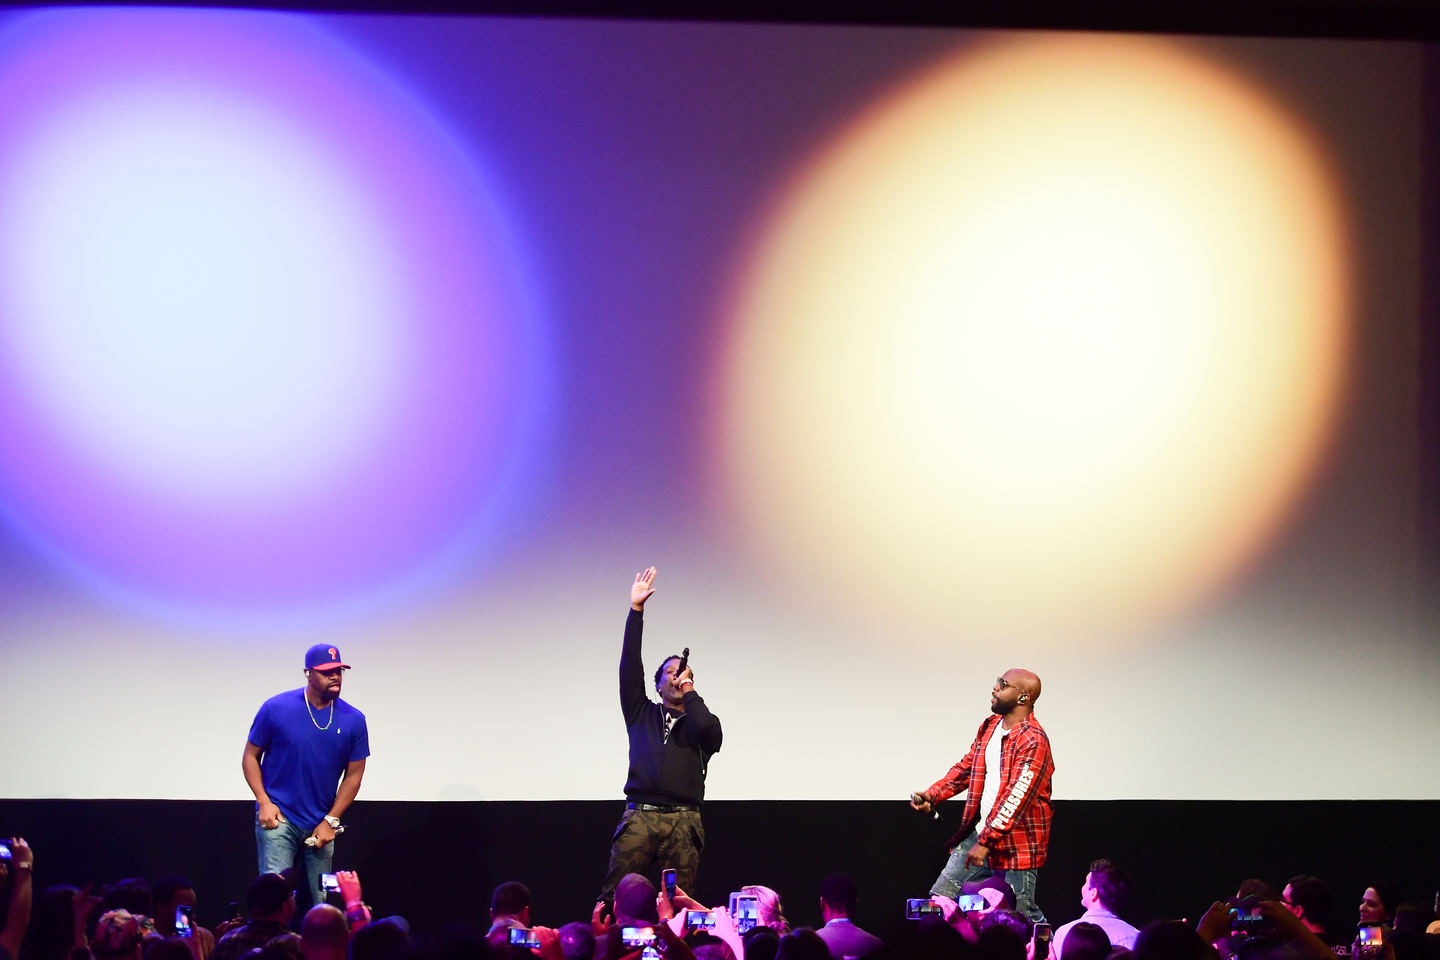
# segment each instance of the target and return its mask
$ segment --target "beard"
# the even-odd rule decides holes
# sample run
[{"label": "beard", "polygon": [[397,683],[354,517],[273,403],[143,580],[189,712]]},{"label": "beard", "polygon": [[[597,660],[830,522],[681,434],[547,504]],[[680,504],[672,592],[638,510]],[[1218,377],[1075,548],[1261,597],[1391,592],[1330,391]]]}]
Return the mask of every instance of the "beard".
[{"label": "beard", "polygon": [[1017,705],[1014,701],[1009,702],[997,698],[992,703],[991,708],[991,712],[997,715],[1004,716],[1013,711]]}]

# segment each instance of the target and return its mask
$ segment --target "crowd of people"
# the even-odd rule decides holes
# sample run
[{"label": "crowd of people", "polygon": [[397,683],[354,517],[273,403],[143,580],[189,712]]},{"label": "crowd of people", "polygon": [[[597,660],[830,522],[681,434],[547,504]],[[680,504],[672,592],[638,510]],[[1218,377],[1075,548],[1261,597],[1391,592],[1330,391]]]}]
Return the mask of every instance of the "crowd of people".
[{"label": "crowd of people", "polygon": [[1259,880],[1246,880],[1233,895],[1212,904],[1196,921],[1158,920],[1138,928],[1120,917],[1133,887],[1126,869],[1104,858],[1092,863],[1079,897],[1082,916],[1049,932],[1017,909],[1016,892],[999,876],[964,884],[954,898],[936,895],[913,904],[919,917],[902,936],[887,940],[860,929],[854,921],[859,892],[852,878],[837,873],[818,887],[822,926],[792,928],[779,893],[758,884],[739,891],[754,902],[753,918],[731,915],[727,905],[705,906],[676,888],[673,898],[636,872],[620,878],[611,900],[598,902],[591,916],[554,929],[531,924],[532,894],[518,881],[496,887],[487,917],[458,918],[446,929],[416,937],[401,916],[373,917],[356,872],[337,872],[338,892],[300,915],[296,895],[307,879],[291,871],[263,874],[250,882],[245,899],[249,920],[238,914],[210,930],[191,921],[198,897],[192,883],[180,876],[118,880],[100,889],[57,886],[38,894],[31,888],[35,853],[21,837],[10,839],[8,860],[0,858],[0,886],[5,904],[0,931],[0,960],[533,960],[844,960],[850,958],[916,957],[967,960],[1333,960],[1338,955],[1364,960],[1440,960],[1440,927],[1433,903],[1405,902],[1395,885],[1377,880],[1366,889],[1354,925],[1332,930],[1331,888],[1315,876],[1296,876],[1279,889]]}]

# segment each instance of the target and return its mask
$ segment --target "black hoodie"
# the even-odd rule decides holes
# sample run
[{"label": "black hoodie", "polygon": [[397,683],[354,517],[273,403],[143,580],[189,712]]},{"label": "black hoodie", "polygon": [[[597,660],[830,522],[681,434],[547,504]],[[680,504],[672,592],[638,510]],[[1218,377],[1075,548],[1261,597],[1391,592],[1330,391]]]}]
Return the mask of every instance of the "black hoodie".
[{"label": "black hoodie", "polygon": [[627,619],[619,671],[621,703],[629,738],[629,770],[624,792],[629,802],[667,806],[699,804],[703,801],[708,759],[721,748],[722,734],[721,723],[692,689],[683,696],[685,712],[673,719],[666,737],[666,708],[650,700],[641,655],[643,612],[631,609]]}]

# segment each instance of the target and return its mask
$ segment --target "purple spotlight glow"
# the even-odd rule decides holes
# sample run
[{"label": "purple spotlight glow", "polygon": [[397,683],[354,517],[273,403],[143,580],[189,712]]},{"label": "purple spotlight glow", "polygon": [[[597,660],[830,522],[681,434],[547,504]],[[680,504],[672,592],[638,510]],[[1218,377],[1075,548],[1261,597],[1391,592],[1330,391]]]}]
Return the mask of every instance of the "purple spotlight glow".
[{"label": "purple spotlight glow", "polygon": [[17,526],[66,566],[109,592],[175,611],[266,616],[360,603],[416,583],[494,543],[533,471],[549,392],[543,332],[523,263],[493,189],[453,136],[395,81],[298,15],[220,11],[66,10],[25,15],[0,35],[0,505]]}]

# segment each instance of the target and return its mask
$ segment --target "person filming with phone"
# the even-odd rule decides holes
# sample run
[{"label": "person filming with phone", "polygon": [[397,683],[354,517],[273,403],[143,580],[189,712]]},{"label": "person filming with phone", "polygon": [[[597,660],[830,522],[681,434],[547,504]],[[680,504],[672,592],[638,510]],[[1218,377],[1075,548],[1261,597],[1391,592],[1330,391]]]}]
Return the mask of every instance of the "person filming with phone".
[{"label": "person filming with phone", "polygon": [[292,867],[299,852],[303,852],[312,905],[326,903],[320,875],[331,873],[335,838],[343,829],[340,818],[358,794],[369,752],[367,722],[362,712],[340,698],[344,671],[349,669],[334,646],[319,643],[307,651],[304,663],[305,686],[270,698],[259,709],[249,732],[242,757],[243,774],[256,799],[256,837],[260,874],[279,873]]},{"label": "person filming with phone", "polygon": [[947,841],[951,857],[932,887],[931,894],[953,899],[965,882],[997,875],[1014,889],[1017,911],[1036,924],[1046,920],[1035,901],[1036,873],[1045,862],[1052,816],[1051,783],[1054,768],[1048,736],[1032,714],[1042,688],[1038,676],[1028,670],[1012,669],[996,680],[991,692],[991,714],[982,724],[967,754],[941,779],[926,790],[912,794],[911,806],[928,814],[942,801],[968,790],[959,830]]},{"label": "person filming with phone", "polygon": [[657,857],[663,869],[674,869],[679,888],[692,890],[705,837],[700,812],[709,758],[721,749],[722,725],[695,689],[694,672],[688,667],[688,653],[666,656],[653,678],[660,704],[649,699],[641,654],[644,606],[654,592],[656,568],[652,567],[636,575],[632,585],[619,669],[620,699],[629,739],[629,768],[625,790],[627,805],[613,837],[609,865],[602,887],[602,900],[611,900],[621,878],[631,873],[646,874]]}]

